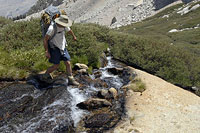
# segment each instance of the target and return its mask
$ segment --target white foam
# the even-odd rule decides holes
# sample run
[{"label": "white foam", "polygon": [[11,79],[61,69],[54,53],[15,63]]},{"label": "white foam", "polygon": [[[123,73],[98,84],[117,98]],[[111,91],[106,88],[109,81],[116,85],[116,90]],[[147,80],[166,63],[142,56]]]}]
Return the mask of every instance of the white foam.
[{"label": "white foam", "polygon": [[23,98],[26,96],[29,96],[29,94],[24,94],[20,97],[18,97],[10,101],[13,101],[14,102]]},{"label": "white foam", "polygon": [[80,90],[78,89],[80,88],[74,88],[68,87],[68,91],[69,91],[72,97],[71,106],[71,116],[74,122],[75,127],[81,119],[83,115],[87,113],[87,112],[84,111],[80,109],[76,106],[77,104],[86,100],[87,98],[83,95],[85,94],[82,94]]},{"label": "white foam", "polygon": [[53,107],[54,106],[60,105],[60,106],[64,105],[64,103],[63,99],[60,99],[53,102],[53,103],[47,106],[42,109],[43,111],[48,109],[49,108]]}]

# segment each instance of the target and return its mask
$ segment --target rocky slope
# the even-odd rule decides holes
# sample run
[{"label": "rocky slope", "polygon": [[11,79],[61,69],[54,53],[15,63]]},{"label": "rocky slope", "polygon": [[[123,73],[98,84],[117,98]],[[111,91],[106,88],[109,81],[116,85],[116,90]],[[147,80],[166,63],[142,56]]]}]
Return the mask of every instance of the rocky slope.
[{"label": "rocky slope", "polygon": [[[64,0],[62,4],[58,7],[61,9],[64,9],[67,13],[69,17],[77,23],[81,22],[82,23],[97,23],[99,24],[108,26],[112,28],[119,27],[123,25],[127,25],[136,22],[140,21],[154,14],[159,10],[168,5],[176,1],[178,1],[176,0],[167,0],[169,1],[161,0],[109,0],[104,1],[100,0],[94,0],[96,1],[90,0]],[[26,18],[26,20],[31,18],[32,17],[39,17],[41,13],[41,12],[34,14]],[[192,0],[183,0],[184,3],[185,2],[189,2]],[[179,2],[183,2],[182,1],[178,0]]]},{"label": "rocky slope", "polygon": [[8,17],[10,18],[15,17],[19,15],[21,15],[27,12],[37,1],[38,0],[0,0],[0,16]]}]

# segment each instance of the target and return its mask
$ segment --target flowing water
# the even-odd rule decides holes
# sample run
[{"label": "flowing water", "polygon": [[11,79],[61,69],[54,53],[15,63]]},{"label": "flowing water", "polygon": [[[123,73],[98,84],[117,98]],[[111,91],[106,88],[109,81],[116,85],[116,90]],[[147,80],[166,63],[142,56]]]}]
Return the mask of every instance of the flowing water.
[{"label": "flowing water", "polygon": [[[14,132],[23,133],[44,132],[51,132],[62,131],[63,128],[67,128],[66,125],[70,125],[69,123],[76,127],[78,122],[87,114],[90,112],[78,108],[76,105],[79,103],[84,101],[91,97],[91,94],[98,91],[103,88],[97,88],[92,85],[87,87],[84,91],[72,86],[62,86],[66,88],[61,93],[57,94],[51,93],[55,95],[55,97],[54,101],[42,107],[41,111],[34,117],[25,119],[24,122],[15,123],[15,124],[11,123],[11,122],[4,125],[0,127],[0,132],[8,132],[10,133]],[[105,67],[98,70],[96,71],[100,71],[103,75],[99,79],[106,81],[108,85],[109,88],[105,88],[105,89],[109,89],[111,87],[115,87],[113,88],[120,89],[123,85],[123,81],[119,76],[113,75],[106,70],[109,68],[115,67],[115,64],[112,63],[112,59],[111,57],[107,57],[108,61],[108,65]],[[33,100],[38,98],[40,97],[44,97],[47,92],[45,91],[41,91],[36,89],[31,93],[26,93],[22,95],[11,100],[13,102],[17,102],[17,101],[26,97],[31,97],[34,99]],[[94,79],[96,75],[90,75],[91,78]]]}]

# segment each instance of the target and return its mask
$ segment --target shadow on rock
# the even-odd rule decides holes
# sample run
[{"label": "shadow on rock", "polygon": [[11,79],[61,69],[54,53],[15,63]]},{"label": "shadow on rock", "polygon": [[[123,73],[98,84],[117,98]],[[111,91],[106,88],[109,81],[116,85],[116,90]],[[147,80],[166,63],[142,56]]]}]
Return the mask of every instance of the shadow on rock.
[{"label": "shadow on rock", "polygon": [[38,75],[33,75],[27,78],[27,83],[31,85],[34,85],[36,89],[42,90],[46,90],[52,88],[56,86],[67,86],[67,83],[66,80],[67,82],[66,78],[67,80],[66,76],[62,76],[64,75],[55,78],[54,80],[50,74],[36,74]]}]

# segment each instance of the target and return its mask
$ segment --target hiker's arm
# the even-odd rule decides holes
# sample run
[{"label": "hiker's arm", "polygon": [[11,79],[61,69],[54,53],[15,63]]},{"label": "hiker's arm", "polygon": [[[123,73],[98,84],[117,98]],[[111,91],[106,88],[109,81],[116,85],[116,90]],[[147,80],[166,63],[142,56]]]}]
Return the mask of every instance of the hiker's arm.
[{"label": "hiker's arm", "polygon": [[74,40],[76,41],[77,39],[72,30],[68,30],[70,31],[68,33],[72,35]]},{"label": "hiker's arm", "polygon": [[49,35],[45,35],[43,42],[44,43],[45,55],[48,59],[50,58],[50,54],[48,50],[48,41],[50,37]]}]

